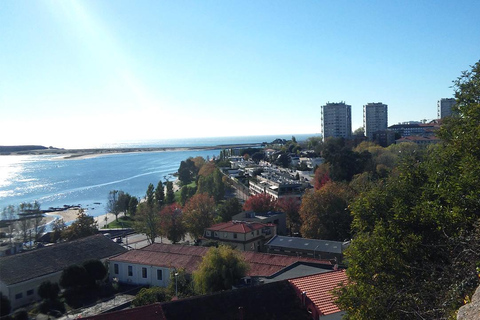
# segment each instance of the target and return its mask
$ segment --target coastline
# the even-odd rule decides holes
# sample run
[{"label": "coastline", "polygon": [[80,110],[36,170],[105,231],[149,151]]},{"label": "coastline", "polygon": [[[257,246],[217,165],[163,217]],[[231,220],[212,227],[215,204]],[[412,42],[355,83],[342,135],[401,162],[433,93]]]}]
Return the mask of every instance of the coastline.
[{"label": "coastline", "polygon": [[[72,222],[76,220],[78,214],[81,209],[79,208],[72,208],[60,211],[45,212],[45,220],[46,220],[45,224],[48,224],[52,222],[60,216],[64,221],[66,223]],[[95,221],[97,222],[99,228],[102,228],[106,221],[111,222],[115,219],[115,215],[111,213],[107,213],[99,216],[94,216]],[[87,215],[89,210],[86,210]]]},{"label": "coastline", "polygon": [[209,146],[185,147],[146,147],[124,148],[104,148],[82,149],[60,149],[54,148],[4,152],[0,152],[0,155],[58,155],[58,158],[67,160],[84,159],[103,155],[107,155],[123,153],[159,152],[186,151],[195,151],[225,149],[255,147],[262,147],[263,143],[250,143],[248,144],[233,144]]}]

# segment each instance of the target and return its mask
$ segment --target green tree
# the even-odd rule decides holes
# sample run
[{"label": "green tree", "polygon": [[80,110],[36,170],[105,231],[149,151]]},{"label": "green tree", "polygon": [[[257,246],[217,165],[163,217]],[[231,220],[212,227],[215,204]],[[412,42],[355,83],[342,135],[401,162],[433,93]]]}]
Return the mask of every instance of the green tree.
[{"label": "green tree", "polygon": [[77,219],[68,227],[64,230],[62,234],[62,238],[69,241],[85,237],[96,234],[98,232],[98,228],[97,224],[95,220],[92,216],[88,216],[83,209],[80,209],[77,215]]},{"label": "green tree", "polygon": [[446,120],[439,133],[444,143],[420,152],[411,152],[401,158],[400,164],[382,185],[360,195],[352,204],[354,238],[347,253],[349,284],[337,292],[339,306],[347,312],[347,319],[403,319],[407,318],[430,319],[454,319],[456,310],[478,285],[479,281],[477,267],[480,260],[480,226],[479,220],[480,205],[478,198],[480,191],[480,139],[478,139],[480,118],[480,61],[469,71],[464,73],[455,83],[456,110],[457,115]]},{"label": "green tree", "polygon": [[194,283],[197,292],[205,294],[225,290],[231,289],[232,285],[236,284],[241,278],[245,276],[248,269],[248,265],[237,251],[229,247],[220,245],[219,248],[211,247],[207,253],[202,259],[202,261],[198,269],[193,274]]},{"label": "green tree", "polygon": [[211,226],[213,222],[215,210],[215,204],[214,199],[206,194],[197,194],[187,201],[183,209],[184,221],[187,232],[195,239],[197,239],[203,235],[204,229]]},{"label": "green tree", "polygon": [[193,181],[196,176],[197,170],[195,163],[192,158],[190,158],[184,161],[181,161],[180,166],[178,170],[178,178],[182,185],[186,185]]},{"label": "green tree", "polygon": [[[223,200],[225,195],[225,185],[223,181],[223,175],[218,168],[214,168],[212,172],[207,175],[202,175],[199,177],[198,184],[197,193],[201,194],[202,193],[206,193],[213,197],[216,202]],[[203,166],[206,167],[207,165]]]},{"label": "green tree", "polygon": [[134,225],[134,229],[138,232],[146,235],[149,243],[154,243],[156,238],[156,237],[160,235],[160,216],[154,208],[150,208],[147,202],[143,202],[138,205],[136,217]]},{"label": "green tree", "polygon": [[217,206],[218,222],[226,222],[231,221],[233,216],[241,212],[242,210],[242,206],[238,199],[236,198],[231,198]]},{"label": "green tree", "polygon": [[123,212],[125,216],[126,215],[129,209],[129,204],[132,197],[129,193],[126,193],[122,191],[118,191],[117,208],[119,212]]},{"label": "green tree", "polygon": [[162,181],[159,181],[156,188],[155,189],[155,199],[159,207],[163,205],[165,200],[165,196],[164,187]]},{"label": "green tree", "polygon": [[173,185],[173,182],[169,181],[167,181],[166,184],[166,193],[165,204],[171,204],[175,202],[175,197]]},{"label": "green tree", "polygon": [[119,191],[117,190],[111,190],[109,193],[108,197],[107,206],[107,211],[114,214],[116,218],[116,221],[118,221],[118,215],[120,212],[120,207],[118,201],[118,195]]},{"label": "green tree", "polygon": [[135,307],[152,304],[158,302],[162,302],[170,300],[171,298],[167,293],[166,288],[156,287],[149,288],[142,288],[135,297],[131,304]]},{"label": "green tree", "polygon": [[171,272],[170,276],[170,280],[169,284],[167,288],[168,295],[172,297],[176,296],[179,298],[184,298],[194,296],[195,294],[193,279],[192,275],[188,273],[185,269],[182,269]]},{"label": "green tree", "polygon": [[195,187],[188,186],[184,186],[181,188],[180,195],[180,201],[181,205],[185,205],[186,202],[197,192],[197,188]]},{"label": "green tree", "polygon": [[58,299],[58,294],[60,293],[60,289],[57,283],[53,283],[49,281],[46,281],[41,283],[38,289],[38,295],[43,299],[53,301],[57,299]]},{"label": "green tree", "polygon": [[0,292],[0,316],[5,316],[9,314],[11,310],[11,305],[10,301],[7,296],[3,295],[4,294]]},{"label": "green tree", "polygon": [[139,203],[137,198],[133,196],[130,199],[128,206],[128,211],[130,216],[135,216],[137,209],[137,207]]},{"label": "green tree", "polygon": [[52,222],[52,229],[53,233],[51,241],[54,242],[55,242],[61,239],[63,233],[66,229],[67,228],[66,224],[62,218],[58,218],[60,219],[57,219]]},{"label": "green tree", "polygon": [[90,276],[94,281],[101,281],[105,279],[108,273],[107,269],[103,263],[100,260],[96,259],[91,259],[93,260],[88,260],[83,263],[82,265]]},{"label": "green tree", "polygon": [[84,267],[80,265],[72,265],[63,270],[60,278],[59,283],[61,287],[66,289],[70,289],[87,286],[92,284],[92,279]]}]

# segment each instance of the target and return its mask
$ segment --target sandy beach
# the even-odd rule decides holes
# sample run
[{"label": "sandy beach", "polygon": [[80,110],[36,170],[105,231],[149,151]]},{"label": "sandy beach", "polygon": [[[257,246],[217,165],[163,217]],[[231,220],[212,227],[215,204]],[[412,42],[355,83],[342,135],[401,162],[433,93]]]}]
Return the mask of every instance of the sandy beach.
[{"label": "sandy beach", "polygon": [[[80,210],[80,209],[76,208],[73,208],[62,211],[60,211],[50,212],[45,214],[46,223],[49,223],[56,219],[59,215],[66,223],[76,220],[77,217]],[[104,223],[109,223],[113,221],[115,219],[115,215],[111,213],[106,214],[95,217],[94,218],[97,223],[99,228],[101,228],[106,224]],[[106,216],[107,220],[104,220]],[[87,212],[88,215],[88,209],[86,212]]]}]

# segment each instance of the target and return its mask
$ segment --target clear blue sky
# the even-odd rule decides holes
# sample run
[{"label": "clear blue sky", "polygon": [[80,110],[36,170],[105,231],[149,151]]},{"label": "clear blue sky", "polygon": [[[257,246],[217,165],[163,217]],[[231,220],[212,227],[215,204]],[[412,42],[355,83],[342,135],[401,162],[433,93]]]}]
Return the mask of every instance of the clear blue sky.
[{"label": "clear blue sky", "polygon": [[453,97],[452,81],[480,59],[480,1],[329,1],[325,0],[309,1],[222,1],[134,1],[0,0],[0,145],[19,144],[37,144],[73,147],[135,139],[310,133],[320,133],[320,106],[328,102],[344,101],[352,106],[353,130],[362,126],[362,106],[369,102],[383,102],[389,105],[389,125],[404,121],[436,118],[436,101],[443,97]]}]

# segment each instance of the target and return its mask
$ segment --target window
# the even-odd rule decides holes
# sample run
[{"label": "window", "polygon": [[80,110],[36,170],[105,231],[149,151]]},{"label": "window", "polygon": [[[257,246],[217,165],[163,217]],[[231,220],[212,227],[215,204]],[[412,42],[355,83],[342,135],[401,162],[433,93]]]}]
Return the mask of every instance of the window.
[{"label": "window", "polygon": [[235,233],[234,232],[233,237],[236,239],[237,238],[237,234]]},{"label": "window", "polygon": [[118,264],[114,264],[114,274],[118,274],[119,272],[119,268]]},{"label": "window", "polygon": [[142,278],[147,278],[147,268],[143,267],[142,268]]},{"label": "window", "polygon": [[133,267],[132,266],[128,266],[128,276],[133,276]]},{"label": "window", "polygon": [[158,269],[157,272],[157,280],[163,280],[163,274],[162,270]]},{"label": "window", "polygon": [[259,234],[259,230],[256,231],[257,237]]},{"label": "window", "polygon": [[22,298],[23,296],[23,294],[21,293],[19,293],[15,295],[15,299],[17,299],[17,300]]},{"label": "window", "polygon": [[30,296],[34,294],[34,290],[32,289],[31,289],[27,291],[27,296]]}]

